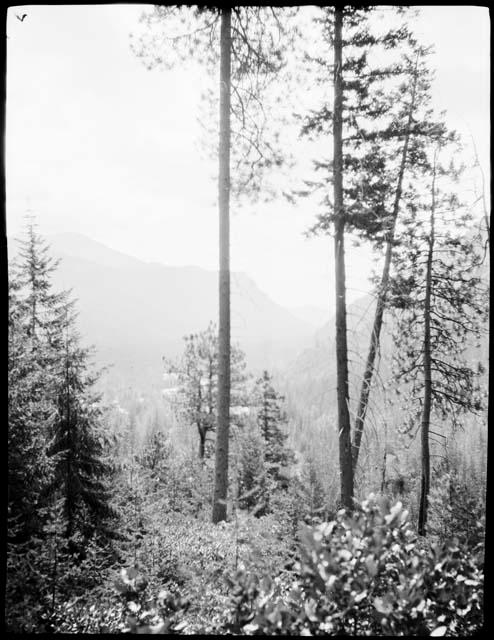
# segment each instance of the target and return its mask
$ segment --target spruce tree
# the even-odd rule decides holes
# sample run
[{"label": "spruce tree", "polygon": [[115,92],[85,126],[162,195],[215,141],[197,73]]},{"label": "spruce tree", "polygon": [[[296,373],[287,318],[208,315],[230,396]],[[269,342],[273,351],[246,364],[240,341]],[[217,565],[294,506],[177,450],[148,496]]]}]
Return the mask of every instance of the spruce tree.
[{"label": "spruce tree", "polygon": [[58,264],[49,255],[49,249],[37,230],[37,225],[33,216],[26,216],[24,236],[17,240],[19,247],[18,253],[12,261],[9,270],[9,443],[9,500],[12,518],[27,535],[42,524],[48,501],[47,494],[49,485],[52,481],[56,462],[49,453],[56,419],[55,401],[56,378],[54,368],[57,358],[57,351],[50,341],[52,324],[56,324],[59,312],[67,298],[67,292],[53,292],[51,284],[51,275]]},{"label": "spruce tree", "polygon": [[[107,460],[109,445],[101,424],[101,410],[98,397],[93,390],[97,377],[90,372],[88,350],[81,347],[76,328],[75,304],[67,291],[57,292],[53,290],[51,276],[58,264],[49,256],[49,247],[37,231],[35,221],[28,218],[25,237],[20,240],[20,251],[12,265],[11,278],[9,373],[9,439],[12,444],[9,455],[10,491],[17,504],[34,506],[33,517],[38,516],[55,501],[63,500],[67,538],[75,532],[88,534],[96,529],[110,513],[108,483],[111,467]],[[35,476],[32,483],[22,488],[21,478],[27,474]],[[19,490],[25,493],[24,499],[17,499]]]},{"label": "spruce tree", "polygon": [[89,361],[90,350],[82,347],[75,326],[76,317],[73,312],[71,302],[65,306],[61,336],[61,351],[58,364],[57,379],[57,418],[54,428],[54,441],[51,453],[56,456],[57,462],[53,492],[62,498],[67,525],[66,536],[71,537],[76,531],[87,536],[96,531],[108,531],[108,518],[115,515],[110,505],[111,499],[110,481],[113,467],[109,460],[110,443],[102,424],[101,396],[93,390],[97,376],[90,372]]},{"label": "spruce tree", "polygon": [[282,428],[287,422],[287,418],[281,407],[284,398],[276,392],[272,384],[272,379],[268,372],[264,371],[262,377],[257,380],[256,387],[258,401],[257,422],[263,439],[265,443],[264,459],[267,467],[268,476],[278,485],[284,482],[283,470],[294,462],[294,454],[286,443],[287,435]]},{"label": "spruce tree", "polygon": [[49,247],[37,230],[37,225],[33,216],[26,216],[25,236],[17,240],[19,247],[18,254],[13,262],[13,270],[14,276],[17,280],[20,293],[20,300],[25,310],[25,329],[33,351],[44,344],[48,338],[47,334],[59,309],[67,301],[68,291],[53,292],[51,282],[51,274],[56,270],[58,262],[49,255]]},{"label": "spruce tree", "polygon": [[9,537],[14,540],[26,539],[41,528],[43,522],[42,509],[45,505],[47,489],[53,476],[54,468],[53,461],[48,454],[51,428],[53,423],[53,407],[50,401],[49,390],[49,378],[44,365],[46,361],[46,350],[40,347],[34,351],[30,348],[30,342],[27,329],[31,324],[26,307],[19,296],[20,284],[12,270],[9,275],[8,370],[8,483]]},{"label": "spruce tree", "polygon": [[265,454],[266,444],[264,439],[260,434],[253,431],[249,431],[241,435],[239,439],[238,465],[238,503],[240,508],[252,511],[256,516],[265,515],[269,500],[268,491],[268,478],[267,467],[265,461]]},{"label": "spruce tree", "polygon": [[309,524],[315,524],[323,520],[325,510],[327,506],[327,498],[318,471],[315,461],[312,457],[308,456],[304,462],[301,470],[300,479],[300,490],[303,497],[303,502],[306,512]]}]

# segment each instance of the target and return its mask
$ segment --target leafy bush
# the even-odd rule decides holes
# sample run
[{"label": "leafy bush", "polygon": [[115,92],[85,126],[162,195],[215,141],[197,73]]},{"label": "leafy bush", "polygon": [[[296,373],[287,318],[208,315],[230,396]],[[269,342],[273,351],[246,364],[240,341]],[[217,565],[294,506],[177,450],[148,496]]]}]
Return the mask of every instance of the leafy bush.
[{"label": "leafy bush", "polygon": [[482,557],[462,551],[455,540],[442,545],[424,545],[415,535],[400,502],[389,508],[389,504],[380,504],[371,496],[350,516],[341,510],[334,521],[306,529],[294,578],[287,574],[272,578],[242,567],[230,578],[232,605],[231,630],[246,634],[327,635],[339,634],[362,635],[384,634],[389,635],[443,634],[466,635],[479,629],[482,623],[482,604],[483,582]]}]

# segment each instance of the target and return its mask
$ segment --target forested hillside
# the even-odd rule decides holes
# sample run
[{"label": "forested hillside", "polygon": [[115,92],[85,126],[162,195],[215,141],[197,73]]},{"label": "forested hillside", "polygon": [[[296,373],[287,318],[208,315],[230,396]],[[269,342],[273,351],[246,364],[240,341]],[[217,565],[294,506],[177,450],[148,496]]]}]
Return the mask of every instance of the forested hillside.
[{"label": "forested hillside", "polygon": [[[160,262],[140,260],[76,232],[45,233],[42,209],[24,214],[21,233],[8,236],[8,499],[5,628],[8,633],[119,633],[247,635],[477,636],[485,627],[484,582],[489,386],[490,230],[488,188],[474,142],[466,142],[435,103],[434,51],[415,33],[417,11],[409,7],[229,7],[144,5],[139,37],[132,36],[128,54],[157,78],[156,68],[185,74],[178,86],[186,87],[188,65],[195,64],[207,89],[202,97],[202,145],[215,162],[210,178],[217,189],[218,270],[173,265],[165,251]],[[242,206],[258,207],[268,227],[266,202],[280,202],[287,213],[311,210],[306,242],[323,237],[331,261],[330,303],[307,304],[293,292],[293,305],[278,305],[249,274],[231,269],[231,254],[239,249],[229,230]],[[351,292],[348,276],[361,248],[375,257],[366,291]],[[171,235],[199,182],[191,167],[180,205],[166,223]],[[135,215],[135,230],[146,232],[146,201]],[[117,237],[121,211],[104,214],[100,208]],[[179,114],[169,130],[192,127],[188,118]],[[285,258],[309,275],[296,250]],[[157,125],[154,134],[165,154],[167,139]],[[265,259],[254,242],[251,260]],[[139,180],[127,177],[125,188],[138,188]],[[30,14],[14,16],[21,27]],[[145,159],[151,140],[139,148]]]}]

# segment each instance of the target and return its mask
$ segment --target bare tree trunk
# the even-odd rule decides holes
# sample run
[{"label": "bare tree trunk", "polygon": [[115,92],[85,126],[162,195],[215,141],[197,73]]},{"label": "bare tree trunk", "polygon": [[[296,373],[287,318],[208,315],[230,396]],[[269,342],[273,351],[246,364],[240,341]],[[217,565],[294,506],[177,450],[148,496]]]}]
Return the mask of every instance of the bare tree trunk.
[{"label": "bare tree trunk", "polygon": [[342,36],[343,10],[335,7],[334,46],[334,97],[333,120],[334,125],[333,140],[334,150],[333,171],[335,220],[334,246],[335,250],[336,329],[337,391],[339,446],[340,479],[341,497],[342,504],[350,510],[353,506],[353,475],[349,407],[347,330],[346,321],[346,301],[344,237],[345,218],[343,204],[342,121],[343,101],[342,56]]},{"label": "bare tree trunk", "polygon": [[230,190],[230,111],[231,77],[231,9],[222,9],[220,44],[220,130],[219,153],[219,247],[220,261],[219,284],[219,337],[218,360],[218,412],[216,442],[215,481],[212,519],[214,524],[226,519],[227,512],[228,466],[230,391],[230,276],[229,253],[229,212]]},{"label": "bare tree trunk", "polygon": [[384,425],[385,429],[385,443],[383,457],[382,476],[381,489],[381,493],[385,493],[384,492],[386,485],[387,460],[387,453],[388,449],[387,444],[387,423],[386,421]]},{"label": "bare tree trunk", "polygon": [[387,234],[385,258],[377,302],[366,365],[362,381],[358,408],[354,426],[354,438],[352,450],[353,466],[354,474],[356,471],[362,436],[368,405],[370,392],[374,371],[375,361],[379,346],[387,295],[394,238],[401,197],[404,174],[407,161],[410,134],[412,123],[412,117],[415,106],[417,79],[417,65],[416,65],[414,81],[406,131],[393,206],[391,226]]},{"label": "bare tree trunk", "polygon": [[205,453],[205,452],[206,431],[203,426],[199,425],[198,424],[199,440],[200,440],[199,445],[199,457],[201,461],[204,461]]},{"label": "bare tree trunk", "polygon": [[428,499],[430,484],[430,463],[429,436],[432,394],[431,355],[431,303],[432,281],[432,271],[434,244],[435,189],[436,175],[436,157],[434,160],[432,187],[432,196],[429,243],[426,276],[426,287],[424,309],[424,365],[423,369],[424,377],[424,392],[421,431],[421,460],[422,464],[420,504],[419,508],[418,531],[419,535],[425,535],[427,519]]}]

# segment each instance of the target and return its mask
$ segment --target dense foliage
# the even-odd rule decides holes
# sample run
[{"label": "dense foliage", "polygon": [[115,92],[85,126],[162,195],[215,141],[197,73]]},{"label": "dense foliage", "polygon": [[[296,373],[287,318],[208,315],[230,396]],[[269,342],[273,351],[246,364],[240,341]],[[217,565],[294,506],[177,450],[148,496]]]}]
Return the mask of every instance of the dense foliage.
[{"label": "dense foliage", "polygon": [[[28,221],[26,238],[22,241],[18,259],[12,266],[10,277],[9,318],[9,463],[7,586],[7,600],[16,604],[8,610],[8,625],[26,631],[48,623],[60,597],[84,584],[89,577],[77,566],[91,558],[91,547],[101,550],[110,544],[118,514],[112,509],[110,484],[114,467],[109,458],[110,440],[102,427],[102,407],[93,387],[95,380],[88,363],[89,351],[80,346],[75,326],[74,305],[67,292],[56,293],[52,289],[50,276],[56,266],[32,221]],[[109,555],[105,554],[101,567],[107,566]]]},{"label": "dense foliage", "polygon": [[481,629],[483,616],[483,551],[481,543],[469,551],[459,547],[456,539],[430,545],[420,543],[399,501],[390,508],[381,505],[371,496],[350,516],[343,511],[338,512],[336,520],[306,530],[299,560],[290,579],[273,578],[268,575],[261,576],[246,569],[238,571],[231,583],[235,608],[235,624],[238,632],[271,635],[446,635],[469,635]]}]

